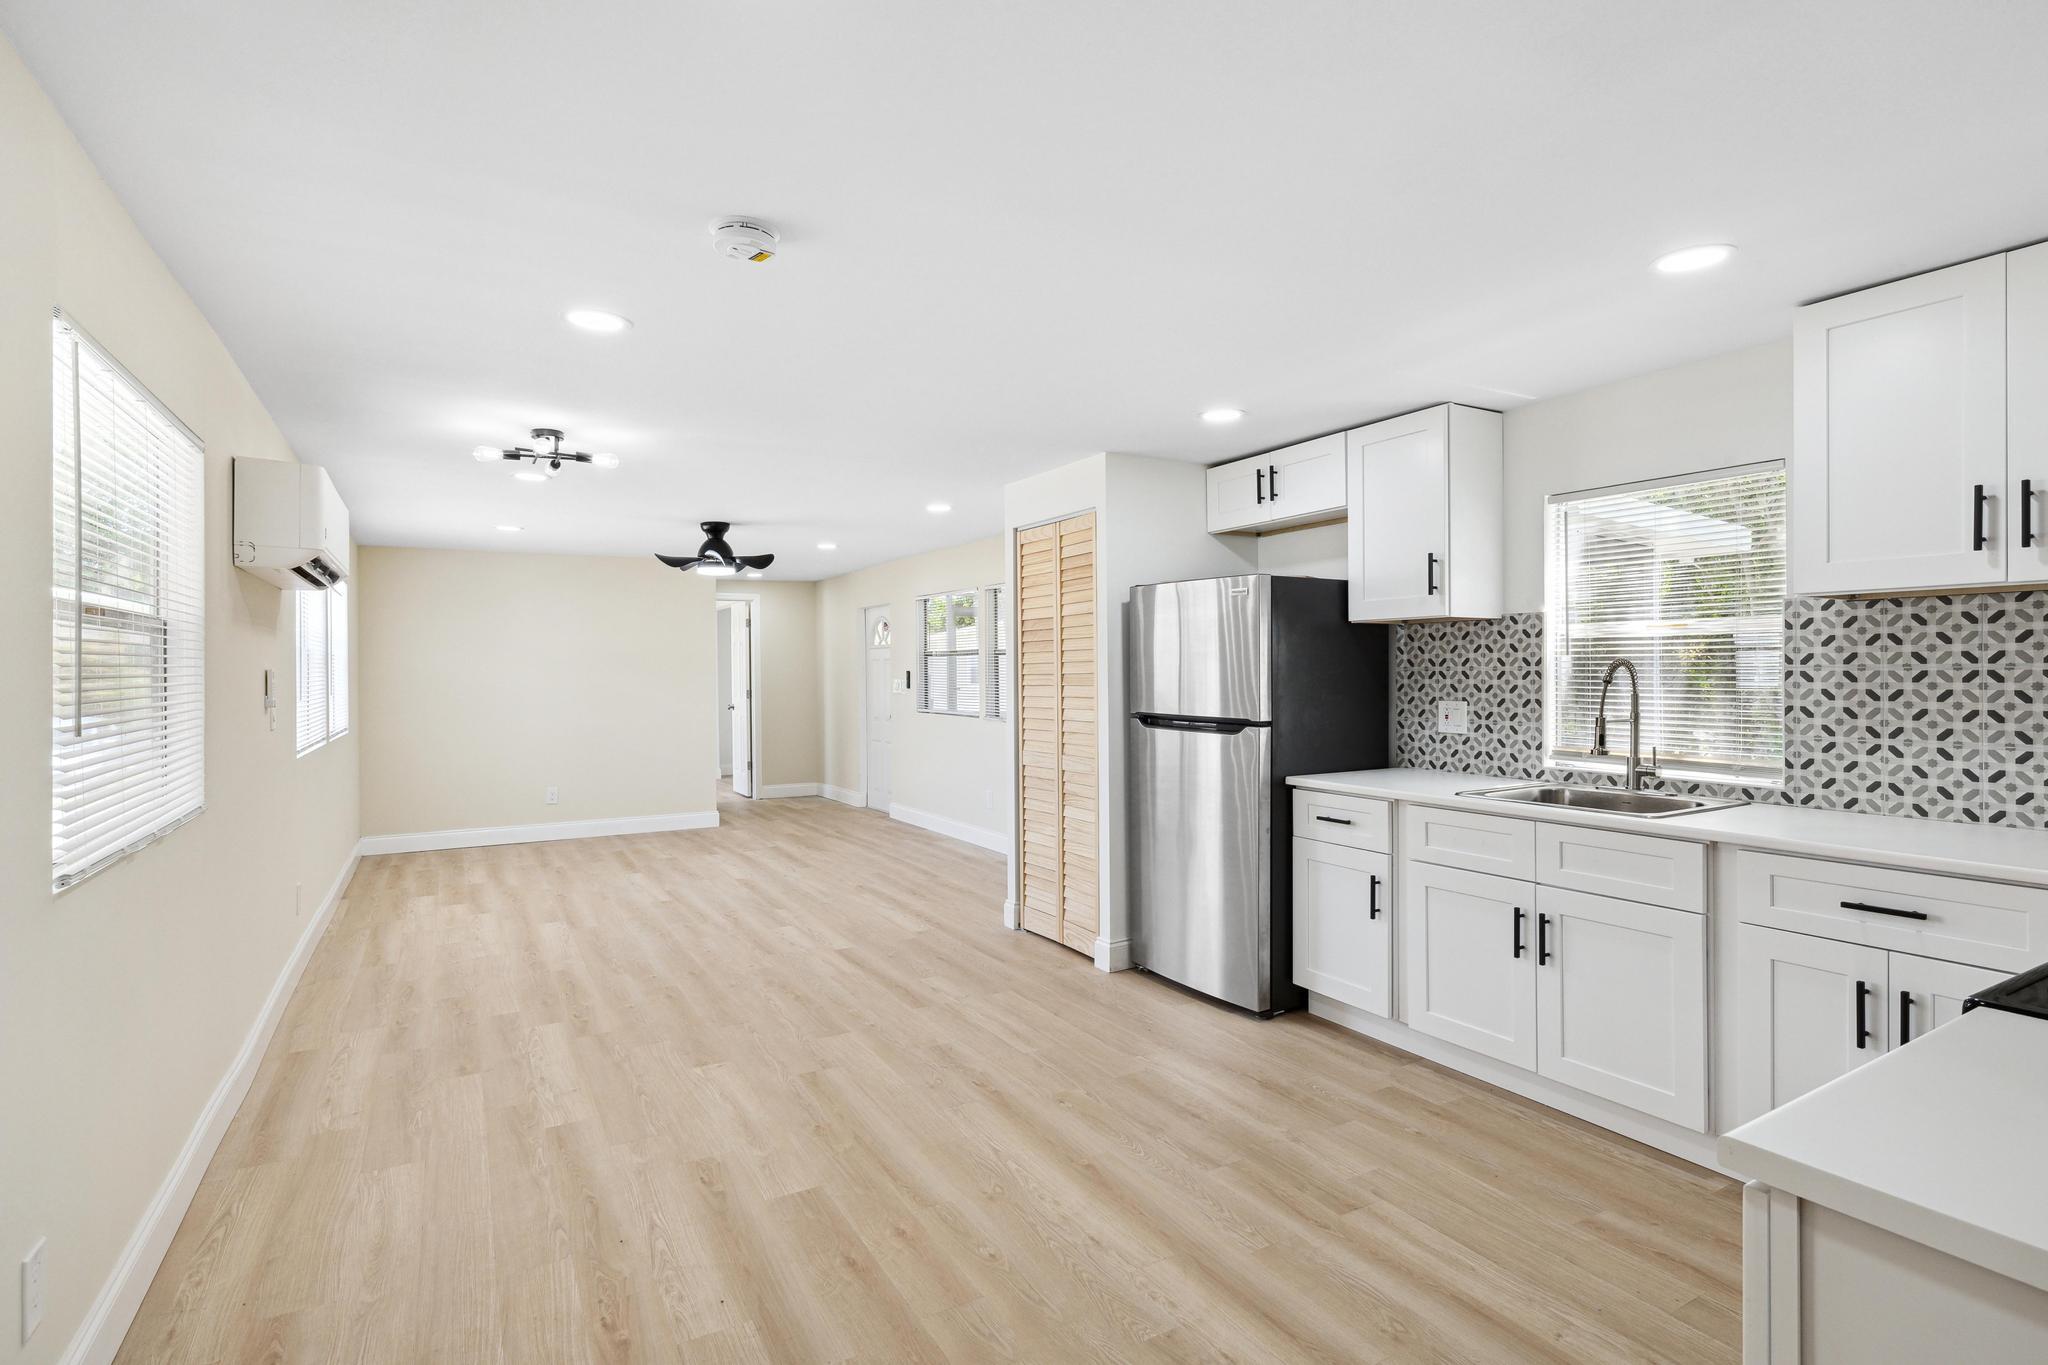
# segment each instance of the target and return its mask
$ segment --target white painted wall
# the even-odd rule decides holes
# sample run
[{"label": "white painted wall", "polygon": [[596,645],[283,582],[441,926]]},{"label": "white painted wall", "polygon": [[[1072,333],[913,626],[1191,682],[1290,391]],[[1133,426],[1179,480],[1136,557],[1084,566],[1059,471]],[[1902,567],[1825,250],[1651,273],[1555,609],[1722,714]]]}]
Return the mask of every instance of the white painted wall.
[{"label": "white painted wall", "polygon": [[[960,545],[899,559],[818,583],[819,703],[823,719],[825,784],[846,796],[863,792],[863,730],[862,691],[867,663],[864,611],[869,606],[889,605],[893,629],[892,668],[895,679],[918,670],[919,633],[915,599],[935,592],[987,586],[1004,582],[1004,541],[994,535]],[[994,849],[1007,850],[1010,838],[1013,782],[1008,760],[1008,720],[919,713],[912,693],[896,693],[891,728],[891,814]]]},{"label": "white painted wall", "polygon": [[1274,575],[1321,577],[1348,581],[1347,526],[1340,522],[1333,525],[1311,527],[1268,534],[1257,538],[1255,552],[1258,571]]},{"label": "white painted wall", "polygon": [[[44,1365],[60,1357],[85,1321],[161,1191],[170,1199],[158,1224],[166,1242],[190,1194],[165,1189],[187,1145],[357,842],[357,738],[349,735],[304,757],[295,757],[290,699],[295,691],[293,597],[232,567],[230,461],[235,455],[290,460],[294,454],[210,326],[134,225],[21,64],[0,40],[0,425],[8,432],[7,493],[0,499],[0,1361]],[[50,891],[51,308],[71,315],[205,441],[206,810],[169,836],[59,895]],[[37,1238],[47,1239],[47,1313],[33,1340],[21,1347],[19,1260]],[[108,1303],[116,1338],[153,1270],[164,1243],[135,1243],[135,1300]],[[262,670],[273,669],[283,701],[274,730],[262,706]],[[365,611],[352,597],[358,638]]]}]

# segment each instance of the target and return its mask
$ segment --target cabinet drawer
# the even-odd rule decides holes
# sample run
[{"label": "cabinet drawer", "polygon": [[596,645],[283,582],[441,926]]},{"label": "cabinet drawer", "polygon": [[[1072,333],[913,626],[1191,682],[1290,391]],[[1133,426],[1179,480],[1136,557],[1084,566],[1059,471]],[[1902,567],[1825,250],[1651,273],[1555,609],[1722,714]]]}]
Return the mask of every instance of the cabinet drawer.
[{"label": "cabinet drawer", "polygon": [[1541,884],[1582,891],[1698,913],[1705,911],[1705,846],[1667,838],[1568,825],[1538,823],[1535,830],[1536,880]]},{"label": "cabinet drawer", "polygon": [[1534,881],[1535,864],[1534,821],[1412,805],[1403,806],[1401,855],[1405,858],[1525,881]]},{"label": "cabinet drawer", "polygon": [[1297,788],[1293,794],[1293,834],[1297,837],[1385,853],[1390,851],[1390,807],[1388,802],[1368,798]]},{"label": "cabinet drawer", "polygon": [[1743,850],[1736,857],[1737,911],[1742,922],[2013,972],[2039,963],[2048,953],[2048,891],[1893,869],[1866,867]]}]

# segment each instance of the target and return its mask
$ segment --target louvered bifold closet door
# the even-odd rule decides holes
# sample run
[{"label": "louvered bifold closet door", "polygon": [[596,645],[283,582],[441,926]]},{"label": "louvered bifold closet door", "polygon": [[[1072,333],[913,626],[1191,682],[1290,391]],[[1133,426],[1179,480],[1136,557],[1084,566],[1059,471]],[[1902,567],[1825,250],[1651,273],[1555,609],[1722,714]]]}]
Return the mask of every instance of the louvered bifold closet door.
[{"label": "louvered bifold closet door", "polygon": [[1059,762],[1061,821],[1061,941],[1073,949],[1092,954],[1098,929],[1098,798],[1095,561],[1095,515],[1085,514],[1059,523]]},{"label": "louvered bifold closet door", "polygon": [[1017,741],[1019,748],[1019,908],[1022,927],[1051,938],[1060,938],[1059,687],[1058,526],[1044,525],[1017,533],[1017,658],[1018,682]]}]

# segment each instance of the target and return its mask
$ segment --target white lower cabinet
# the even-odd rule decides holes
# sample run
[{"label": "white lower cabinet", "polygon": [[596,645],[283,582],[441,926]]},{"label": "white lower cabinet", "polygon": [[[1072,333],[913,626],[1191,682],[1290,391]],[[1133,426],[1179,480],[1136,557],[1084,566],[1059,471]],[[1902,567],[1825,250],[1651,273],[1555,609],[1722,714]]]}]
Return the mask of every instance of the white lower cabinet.
[{"label": "white lower cabinet", "polygon": [[1412,1028],[1501,1061],[1532,1070],[1536,1067],[1534,923],[1535,887],[1529,883],[1465,870],[1412,861],[1403,863],[1401,891],[1405,1022]]},{"label": "white lower cabinet", "polygon": [[1889,959],[1888,1004],[1891,1016],[1893,1046],[1900,1046],[1960,1017],[1965,1000],[2005,979],[2010,973],[1893,952]]},{"label": "white lower cabinet", "polygon": [[1703,915],[1544,886],[1536,894],[1537,1073],[1693,1130],[1706,1129],[1706,922]]},{"label": "white lower cabinet", "polygon": [[1381,1017],[1391,1016],[1392,968],[1390,860],[1387,854],[1298,836],[1292,840],[1293,949],[1292,978],[1297,985]]}]

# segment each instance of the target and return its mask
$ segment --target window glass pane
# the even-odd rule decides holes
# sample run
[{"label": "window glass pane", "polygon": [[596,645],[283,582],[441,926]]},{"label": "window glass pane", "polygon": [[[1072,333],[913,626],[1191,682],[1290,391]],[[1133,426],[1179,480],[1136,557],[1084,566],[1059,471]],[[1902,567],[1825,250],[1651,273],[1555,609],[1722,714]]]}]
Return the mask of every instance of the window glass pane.
[{"label": "window glass pane", "polygon": [[[1603,675],[1617,658],[1633,662],[1641,679],[1643,756],[1655,749],[1662,764],[1751,780],[1776,780],[1782,769],[1782,646],[1785,587],[1785,473],[1771,466],[1683,483],[1606,491],[1551,502],[1547,719],[1551,756],[1568,763],[1590,758]],[[1608,702],[1608,750],[1624,753],[1628,696],[1624,673],[1617,677]]]}]

